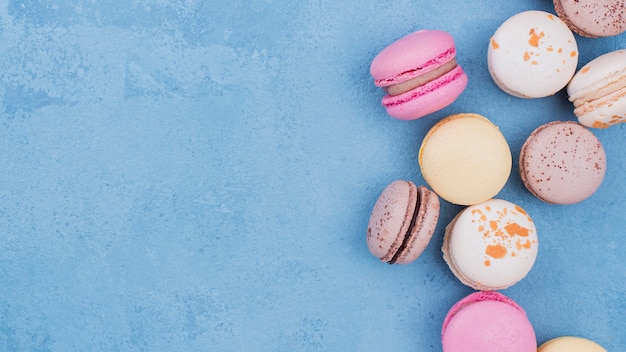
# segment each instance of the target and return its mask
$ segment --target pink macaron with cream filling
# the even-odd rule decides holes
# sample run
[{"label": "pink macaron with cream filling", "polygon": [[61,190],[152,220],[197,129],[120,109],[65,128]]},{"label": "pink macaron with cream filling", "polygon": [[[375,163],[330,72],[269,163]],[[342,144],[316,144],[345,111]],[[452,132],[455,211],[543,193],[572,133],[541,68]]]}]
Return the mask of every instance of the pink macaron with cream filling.
[{"label": "pink macaron with cream filling", "polygon": [[442,331],[442,344],[443,352],[536,352],[538,347],[534,329],[525,312],[519,305],[510,298],[498,292],[485,292],[479,291],[471,294],[462,299],[452,306],[444,320]]},{"label": "pink macaron with cream filling", "polygon": [[371,63],[370,72],[376,86],[383,88],[387,94],[382,99],[382,103],[392,117],[403,120],[411,120],[419,118],[442,109],[454,102],[467,86],[468,78],[460,65],[456,61],[456,47],[452,37],[448,32],[437,30],[419,30],[395,41],[380,52]]}]

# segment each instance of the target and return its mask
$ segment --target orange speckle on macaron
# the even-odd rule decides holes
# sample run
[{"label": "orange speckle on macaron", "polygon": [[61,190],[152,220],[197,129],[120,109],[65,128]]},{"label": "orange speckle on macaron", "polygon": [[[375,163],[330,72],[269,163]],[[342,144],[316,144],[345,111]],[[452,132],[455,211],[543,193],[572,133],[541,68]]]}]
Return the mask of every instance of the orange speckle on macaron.
[{"label": "orange speckle on macaron", "polygon": [[490,266],[491,263],[490,260],[485,260],[484,262],[484,266],[488,266],[486,267]]},{"label": "orange speckle on macaron", "polygon": [[597,128],[602,129],[607,128],[611,125],[607,123],[597,120],[593,122],[592,126],[593,128]]},{"label": "orange speckle on macaron", "polygon": [[498,244],[494,245],[488,245],[486,250],[485,253],[489,256],[493,258],[498,259],[502,258],[507,254],[507,250],[505,246]]},{"label": "orange speckle on macaron", "polygon": [[554,20],[554,16],[552,14],[548,14],[547,18],[548,16],[548,19],[553,20]]},{"label": "orange speckle on macaron", "polygon": [[529,231],[529,229],[525,227],[521,226],[517,223],[509,223],[511,224],[507,224],[504,228],[507,233],[511,236],[517,236],[528,237]]},{"label": "orange speckle on macaron", "polygon": [[523,58],[524,61],[526,62],[526,61],[530,60],[530,54],[527,52],[525,52]]},{"label": "orange speckle on macaron", "polygon": [[570,54],[571,57],[575,57],[577,54],[577,52],[575,51],[571,51]]},{"label": "orange speckle on macaron", "polygon": [[492,38],[491,40],[491,44],[493,49],[498,49],[500,47],[498,43]]},{"label": "orange speckle on macaron", "polygon": [[523,244],[521,241],[517,240],[516,243],[516,247],[518,250],[525,249],[530,249],[531,245],[531,242],[528,240],[526,240]]},{"label": "orange speckle on macaron", "polygon": [[534,47],[538,47],[539,45],[539,41],[545,34],[544,32],[538,33],[537,34],[534,28],[531,28],[529,32],[529,35],[530,37],[528,41],[529,45],[533,46]]},{"label": "orange speckle on macaron", "polygon": [[591,66],[589,66],[584,68],[579,72],[582,74],[584,74],[588,72],[591,68]]}]

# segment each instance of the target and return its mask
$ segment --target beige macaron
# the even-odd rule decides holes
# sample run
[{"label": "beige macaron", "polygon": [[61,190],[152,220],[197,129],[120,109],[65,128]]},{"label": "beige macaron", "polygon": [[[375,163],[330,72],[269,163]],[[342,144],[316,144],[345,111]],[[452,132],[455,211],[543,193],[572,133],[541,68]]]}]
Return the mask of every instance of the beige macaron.
[{"label": "beige macaron", "polygon": [[572,336],[564,336],[562,337],[554,338],[540,345],[536,352],[608,352],[602,346],[590,340],[584,338]]},{"label": "beige macaron", "polygon": [[441,120],[432,127],[424,138],[419,151],[419,163],[422,175],[431,188],[442,198],[452,203],[460,205],[471,205],[483,202],[495,196],[505,185],[510,175],[512,166],[512,158],[509,145],[497,126],[481,115],[470,113],[463,113],[449,116]]}]

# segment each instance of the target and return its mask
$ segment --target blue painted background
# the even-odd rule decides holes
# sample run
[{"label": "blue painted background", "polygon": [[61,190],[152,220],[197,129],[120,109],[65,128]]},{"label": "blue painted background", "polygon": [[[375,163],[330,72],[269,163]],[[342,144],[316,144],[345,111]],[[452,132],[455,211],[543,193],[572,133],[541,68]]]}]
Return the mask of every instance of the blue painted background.
[{"label": "blue painted background", "polygon": [[[416,154],[425,132],[444,115],[465,111],[483,114],[499,125],[511,146],[515,164],[523,141],[534,128],[551,120],[574,120],[565,92],[544,99],[522,100],[503,94],[490,79],[486,61],[488,39],[502,21],[521,10],[538,9],[553,12],[551,1],[363,1],[357,4],[319,0],[210,1],[191,0],[75,1],[0,1],[0,351],[440,351],[440,327],[449,306],[472,291],[456,280],[441,258],[442,230],[460,208],[443,201],[441,219],[432,243],[417,261],[407,266],[389,266],[370,256],[364,240],[369,214],[380,191],[394,179],[408,179],[423,185]],[[594,131],[606,147],[608,168],[604,183],[592,198],[573,206],[546,205],[531,196],[522,185],[515,165],[511,178],[498,197],[520,204],[535,220],[540,238],[539,257],[528,278],[503,292],[524,306],[541,342],[562,335],[577,335],[595,340],[612,352],[626,347],[626,242],[625,125]],[[369,77],[369,63],[382,48],[401,36],[423,27],[449,31],[457,40],[458,59],[471,80],[463,95],[448,108],[417,121],[398,121],[388,117],[379,102],[382,94]],[[581,65],[603,53],[626,47],[626,35],[592,40],[577,36]]]}]

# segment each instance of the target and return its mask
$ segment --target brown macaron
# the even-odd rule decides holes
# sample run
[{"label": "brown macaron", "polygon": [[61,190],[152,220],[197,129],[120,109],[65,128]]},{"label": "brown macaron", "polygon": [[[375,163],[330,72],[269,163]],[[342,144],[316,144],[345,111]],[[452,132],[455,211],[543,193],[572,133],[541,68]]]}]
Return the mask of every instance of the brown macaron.
[{"label": "brown macaron", "polygon": [[408,264],[418,258],[427,246],[435,230],[439,217],[440,203],[437,195],[423,186],[418,187],[410,181],[398,180],[388,185],[380,195],[375,204],[369,220],[367,234],[367,245],[372,255],[389,264]]}]

